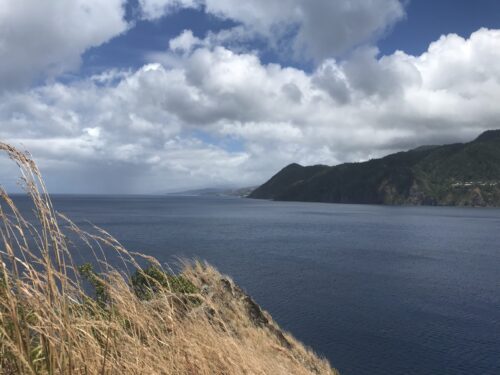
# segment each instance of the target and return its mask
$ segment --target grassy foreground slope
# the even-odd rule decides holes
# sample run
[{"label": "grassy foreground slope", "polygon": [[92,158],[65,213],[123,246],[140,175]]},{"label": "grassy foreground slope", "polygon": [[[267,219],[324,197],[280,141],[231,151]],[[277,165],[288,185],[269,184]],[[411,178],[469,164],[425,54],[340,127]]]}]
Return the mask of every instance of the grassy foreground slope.
[{"label": "grassy foreground slope", "polygon": [[250,198],[298,201],[342,203],[432,205],[483,206],[500,206],[500,130],[492,130],[482,134],[472,142],[439,146],[427,146],[360,163],[347,163],[332,167],[326,166],[303,167],[297,164],[290,164],[250,194]]},{"label": "grassy foreground slope", "polygon": [[[27,222],[6,192],[0,189],[0,374],[207,374],[337,374],[325,360],[319,358],[276,324],[254,301],[229,279],[207,265],[199,262],[185,265],[181,274],[174,275],[164,271],[156,260],[139,254],[131,254],[113,237],[96,227],[92,233],[82,231],[63,216],[57,215],[46,192],[38,170],[30,157],[5,144],[0,144],[0,149],[19,165],[27,191],[33,202],[35,220]],[[75,265],[73,254],[77,251],[94,255],[94,264]],[[122,267],[114,268],[105,260],[112,256],[119,257]]]}]

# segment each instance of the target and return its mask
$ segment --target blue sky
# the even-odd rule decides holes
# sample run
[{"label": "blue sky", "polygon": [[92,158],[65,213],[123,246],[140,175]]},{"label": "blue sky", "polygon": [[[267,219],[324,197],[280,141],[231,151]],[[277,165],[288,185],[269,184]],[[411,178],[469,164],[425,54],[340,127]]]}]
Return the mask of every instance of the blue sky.
[{"label": "blue sky", "polygon": [[[382,54],[390,54],[399,49],[414,56],[425,52],[431,42],[436,40],[442,35],[455,33],[465,38],[481,27],[492,28],[500,28],[500,2],[493,0],[413,0],[405,3],[406,16],[398,22],[376,43]],[[130,1],[127,5],[129,19],[135,22],[135,26],[125,33],[98,47],[90,49],[83,55],[83,67],[79,74],[91,74],[101,70],[116,67],[137,69],[145,63],[144,55],[152,51],[165,51],[168,47],[168,41],[187,29],[192,30],[195,36],[202,38],[210,31],[218,31],[236,25],[233,21],[206,14],[203,10],[185,9],[152,22],[134,20],[133,14],[137,12],[138,2]],[[314,68],[312,64],[291,59],[264,48],[259,50],[263,63],[275,62],[285,65],[298,66],[309,70]],[[249,48],[255,48],[251,42]]]},{"label": "blue sky", "polygon": [[[0,15],[0,139],[32,152],[42,170],[51,191],[74,193],[146,193],[216,186],[246,186],[260,184],[289,162],[333,164],[363,160],[422,145],[470,140],[486,129],[499,128],[500,108],[500,2],[492,0],[461,1],[345,0],[248,0],[244,2],[223,0],[61,0],[5,0]],[[7,160],[0,159],[1,178],[5,185],[14,189],[14,169]]]},{"label": "blue sky", "polygon": [[446,34],[455,33],[463,37],[467,37],[475,31],[483,27],[495,29],[500,27],[500,2],[493,0],[416,0],[412,0],[406,6],[407,17],[397,24],[386,37],[378,43],[381,53],[388,54],[400,49],[410,54],[417,55],[425,52],[431,42]]},{"label": "blue sky", "polygon": [[168,41],[177,36],[185,29],[191,29],[195,35],[202,37],[210,30],[217,31],[232,26],[234,22],[206,15],[200,10],[186,9],[152,22],[147,20],[133,20],[134,26],[127,32],[114,38],[103,45],[89,50],[83,55],[84,69],[82,73],[87,74],[112,67],[131,68],[138,68],[145,63],[145,54],[152,51],[164,51],[168,49]]}]

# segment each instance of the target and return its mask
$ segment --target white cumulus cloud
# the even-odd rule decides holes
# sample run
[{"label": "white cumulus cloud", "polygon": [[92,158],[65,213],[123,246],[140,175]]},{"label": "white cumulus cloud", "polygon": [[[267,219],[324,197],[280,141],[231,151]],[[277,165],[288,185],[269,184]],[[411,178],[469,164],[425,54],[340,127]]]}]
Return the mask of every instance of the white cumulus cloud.
[{"label": "white cumulus cloud", "polygon": [[467,39],[451,34],[436,40],[423,55],[415,56],[400,52],[381,57],[375,48],[361,47],[347,60],[325,59],[313,72],[272,64],[263,64],[255,54],[235,52],[223,47],[200,46],[178,56],[176,65],[149,64],[136,71],[109,71],[97,76],[67,84],[49,83],[21,92],[0,96],[0,138],[30,149],[41,163],[52,184],[60,191],[127,192],[152,192],[187,187],[227,184],[248,185],[262,182],[289,162],[308,164],[364,160],[391,152],[430,143],[471,140],[483,130],[499,127],[500,109],[500,68],[495,62],[500,60],[500,30],[480,29]]},{"label": "white cumulus cloud", "polygon": [[142,18],[149,20],[155,20],[160,18],[165,15],[180,9],[191,8],[197,8],[202,4],[200,0],[139,0],[140,8],[142,12]]},{"label": "white cumulus cloud", "polygon": [[372,42],[405,16],[404,5],[398,0],[251,0],[244,1],[222,0],[140,0],[143,11],[150,18],[157,18],[183,8],[199,8],[211,15],[236,22],[238,26],[215,33],[210,33],[208,39],[216,43],[231,45],[261,37],[268,42],[270,47],[286,54],[293,53],[296,58],[313,59],[320,62],[323,58],[341,55],[357,46]]},{"label": "white cumulus cloud", "polygon": [[34,80],[42,80],[48,77],[55,77],[63,72],[77,68],[80,63],[80,56],[89,48],[100,45],[126,30],[127,24],[124,19],[124,0],[52,0],[48,1],[30,0],[3,0],[0,6],[0,90],[16,88],[29,84]]}]

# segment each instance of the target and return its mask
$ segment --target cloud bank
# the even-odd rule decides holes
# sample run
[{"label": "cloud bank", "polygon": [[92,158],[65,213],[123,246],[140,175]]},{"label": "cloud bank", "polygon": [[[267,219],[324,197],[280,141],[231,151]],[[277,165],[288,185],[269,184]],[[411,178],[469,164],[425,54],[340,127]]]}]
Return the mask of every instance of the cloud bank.
[{"label": "cloud bank", "polygon": [[[293,53],[305,50],[318,61],[312,72],[277,64],[264,64],[256,52],[230,47],[222,42],[224,35],[208,35],[203,39],[187,29],[169,41],[169,50],[152,55],[153,61],[136,70],[108,69],[95,76],[63,82],[57,76],[77,67],[82,53],[93,46],[101,44],[130,27],[125,20],[122,0],[51,2],[51,15],[44,21],[34,15],[38,2],[24,0],[0,10],[0,27],[0,50],[5,57],[0,60],[0,138],[31,151],[40,163],[52,191],[61,192],[126,193],[150,193],[187,188],[227,185],[240,186],[259,184],[290,162],[334,164],[347,161],[359,161],[424,144],[469,140],[484,130],[499,127],[500,106],[500,30],[480,29],[467,39],[454,34],[442,36],[421,55],[413,56],[400,51],[385,57],[369,42],[404,14],[398,1],[354,1],[304,2],[297,0],[274,2],[248,1],[242,11],[228,0],[140,0],[143,18],[154,19],[182,8],[194,8],[239,22],[237,34],[244,38],[247,33],[259,34],[271,43],[279,44],[286,33]],[[327,14],[341,21],[330,27],[346,29],[346,33],[320,25]],[[357,34],[348,30],[361,22],[367,29]],[[335,58],[337,51],[351,50],[342,58]],[[320,30],[326,30],[321,39],[313,36]],[[7,175],[1,181],[13,185]],[[0,160],[4,172],[5,160]]]},{"label": "cloud bank", "polygon": [[235,1],[231,0],[140,0],[143,17],[151,20],[158,19],[176,10],[190,8],[201,9],[208,14],[236,22],[237,26],[210,36],[214,41],[233,44],[261,37],[270,47],[286,53],[291,52],[299,59],[313,59],[318,61],[326,57],[336,56],[346,52],[355,47],[374,40],[389,29],[394,23],[402,19],[405,14],[403,4],[398,0],[282,0],[276,1],[260,0]]},{"label": "cloud bank", "polygon": [[127,24],[124,18],[124,0],[60,0],[46,1],[24,0],[2,1],[0,8],[0,90],[11,89],[27,86],[34,80],[44,80],[78,68],[81,55],[89,48],[100,45],[126,30]]},{"label": "cloud bank", "polygon": [[324,60],[313,73],[273,64],[263,65],[256,55],[248,53],[235,53],[223,47],[200,47],[187,54],[178,54],[176,67],[149,64],[136,71],[113,71],[71,84],[51,83],[26,91],[4,95],[0,103],[0,136],[32,150],[48,173],[67,176],[69,182],[76,170],[80,176],[95,176],[87,181],[81,181],[86,191],[109,189],[109,180],[121,181],[112,188],[124,192],[148,192],[186,187],[236,183],[244,185],[261,182],[289,162],[334,164],[345,161],[363,160],[390,152],[432,142],[469,139],[485,129],[498,127],[500,88],[500,68],[495,62],[500,60],[500,31],[481,29],[466,39],[450,34],[431,44],[427,52],[419,56],[411,56],[402,52],[380,57],[374,47],[358,49],[350,59],[339,62],[333,59]]}]

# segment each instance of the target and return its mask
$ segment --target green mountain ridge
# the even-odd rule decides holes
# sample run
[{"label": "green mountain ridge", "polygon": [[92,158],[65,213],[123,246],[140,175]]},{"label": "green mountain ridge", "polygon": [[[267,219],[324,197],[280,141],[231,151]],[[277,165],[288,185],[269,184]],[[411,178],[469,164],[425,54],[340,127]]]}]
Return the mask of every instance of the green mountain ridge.
[{"label": "green mountain ridge", "polygon": [[422,146],[409,151],[392,154],[382,158],[358,163],[347,163],[335,166],[318,165],[305,167],[295,163],[286,167],[250,194],[250,198],[284,201],[296,201],[365,204],[471,206],[500,206],[500,129],[486,131],[470,143],[461,143],[438,146]]}]

